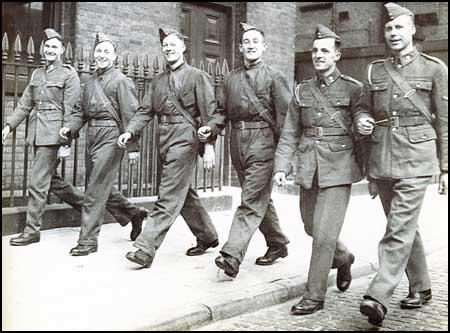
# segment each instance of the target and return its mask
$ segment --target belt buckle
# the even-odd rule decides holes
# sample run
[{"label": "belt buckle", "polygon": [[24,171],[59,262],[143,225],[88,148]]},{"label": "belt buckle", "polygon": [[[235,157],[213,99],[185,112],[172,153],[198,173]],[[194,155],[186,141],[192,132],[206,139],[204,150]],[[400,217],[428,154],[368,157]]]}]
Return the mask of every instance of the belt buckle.
[{"label": "belt buckle", "polygon": [[389,118],[390,120],[390,126],[393,127],[399,127],[399,118],[398,116],[394,116]]},{"label": "belt buckle", "polygon": [[239,121],[238,124],[238,128],[242,130],[245,129],[245,122],[243,121]]},{"label": "belt buckle", "polygon": [[160,118],[160,123],[166,123],[167,121],[168,120],[166,115],[161,115]]},{"label": "belt buckle", "polygon": [[314,135],[317,137],[322,137],[324,133],[323,127],[314,127]]}]

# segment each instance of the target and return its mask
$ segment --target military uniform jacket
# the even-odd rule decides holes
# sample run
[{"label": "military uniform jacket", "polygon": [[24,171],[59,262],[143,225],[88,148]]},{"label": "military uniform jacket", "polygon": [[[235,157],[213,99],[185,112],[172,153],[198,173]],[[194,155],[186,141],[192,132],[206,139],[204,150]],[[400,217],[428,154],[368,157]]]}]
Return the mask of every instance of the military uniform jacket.
[{"label": "military uniform jacket", "polygon": [[307,134],[312,128],[317,127],[332,129],[339,132],[341,128],[338,123],[333,120],[314,97],[308,84],[310,80],[319,86],[322,93],[334,110],[340,112],[347,123],[351,128],[361,98],[362,84],[358,81],[348,76],[342,75],[337,70],[322,82],[317,78],[302,82],[296,87],[294,98],[290,105],[276,153],[275,166],[275,172],[283,172],[287,175],[290,171],[292,158],[297,150],[298,156],[297,174],[295,181],[306,189],[311,189],[314,176],[317,171],[319,187],[323,188],[353,183],[361,180],[362,176],[353,154],[353,143],[351,137],[345,134],[325,136],[316,136]]},{"label": "military uniform jacket", "polygon": [[244,67],[238,68],[229,73],[225,78],[218,95],[218,102],[221,108],[224,112],[225,120],[230,120],[231,122],[244,121],[254,122],[255,121],[264,121],[250,100],[245,91],[241,82],[241,72],[245,73],[251,86],[262,105],[270,112],[278,127],[282,128],[286,114],[292,95],[291,89],[285,75],[262,62],[248,68]]},{"label": "military uniform jacket", "polygon": [[76,71],[69,65],[64,64],[60,61],[56,61],[52,65],[37,69],[32,73],[30,81],[23,93],[15,110],[7,121],[11,128],[15,129],[29,114],[30,116],[27,139],[26,140],[27,144],[39,146],[52,145],[57,145],[61,144],[59,133],[60,129],[68,123],[71,115],[79,110],[80,88],[80,82]]},{"label": "military uniform jacket", "polygon": [[[369,162],[368,177],[376,178],[398,179],[433,175],[443,171],[448,171],[448,68],[441,60],[414,51],[398,59],[390,58],[373,62],[368,67],[367,75],[362,102],[358,115],[370,115],[376,120],[380,120],[390,117],[399,117],[401,122],[407,120],[409,126],[392,127],[386,126],[376,126],[371,136],[371,152]],[[426,120],[419,110],[405,95],[393,81],[384,67],[386,61],[391,61],[413,89],[412,93],[418,94],[428,107],[429,113],[434,119],[433,124]]]},{"label": "military uniform jacket", "polygon": [[169,100],[168,95],[172,93],[193,119],[197,120],[199,126],[210,126],[212,129],[212,138],[216,137],[220,130],[217,125],[223,122],[222,118],[216,107],[216,102],[210,76],[205,72],[184,63],[173,70],[168,68],[162,73],[156,76],[152,81],[149,92],[145,96],[135,116],[127,126],[126,131],[134,135],[140,132],[155,115],[182,116],[173,103]]},{"label": "military uniform jacket", "polygon": [[[120,116],[123,129],[127,126],[131,119],[135,114],[139,104],[133,82],[117,69],[111,67],[102,72],[98,70],[89,77],[83,85],[81,103],[81,110],[73,114],[70,122],[67,126],[74,136],[90,119],[107,120],[114,120],[114,118],[103,104],[100,98],[96,92],[95,80],[98,80],[103,88],[104,93],[113,107]],[[138,143],[138,136],[128,143],[128,151],[135,151],[139,150]]]}]

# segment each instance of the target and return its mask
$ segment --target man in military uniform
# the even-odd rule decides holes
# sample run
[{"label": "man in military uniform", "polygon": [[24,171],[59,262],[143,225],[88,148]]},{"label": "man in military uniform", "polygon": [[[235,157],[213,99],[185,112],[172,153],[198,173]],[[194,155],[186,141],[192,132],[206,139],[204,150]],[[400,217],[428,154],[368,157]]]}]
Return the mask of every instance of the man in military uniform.
[{"label": "man in military uniform", "polygon": [[[267,47],[263,31],[249,24],[241,23],[243,30],[239,47],[240,51],[243,55],[245,65],[231,72],[225,79],[219,95],[219,104],[224,111],[225,121],[230,121],[232,126],[231,135],[231,156],[232,162],[237,172],[239,181],[242,189],[241,202],[235,213],[227,242],[220,251],[221,255],[215,259],[216,265],[231,277],[236,277],[239,271],[239,267],[244,258],[251,239],[257,228],[263,233],[268,249],[265,255],[256,260],[257,265],[272,265],[279,257],[284,257],[288,255],[287,245],[289,241],[282,231],[276,211],[271,198],[274,155],[277,143],[277,134],[282,126],[291,96],[290,89],[286,78],[282,73],[263,63],[262,56]],[[201,139],[205,139],[210,128],[200,128],[199,133]]]},{"label": "man in military uniform", "polygon": [[[190,185],[200,146],[197,136],[197,126],[208,124],[213,131],[213,137],[217,137],[218,131],[215,122],[216,107],[213,88],[208,74],[185,63],[183,54],[186,49],[183,35],[174,30],[166,31],[160,29],[160,39],[163,54],[168,65],[166,70],[152,80],[150,91],[145,97],[138,111],[126,128],[126,132],[120,136],[118,144],[123,147],[133,138],[157,115],[159,123],[159,165],[161,173],[159,188],[158,199],[142,233],[134,244],[138,251],[126,253],[127,259],[144,267],[150,267],[156,254],[172,224],[181,213],[188,226],[197,239],[197,245],[187,251],[187,255],[192,256],[204,254],[207,249],[218,245],[218,235],[208,213],[201,203],[197,193]],[[205,167],[210,168],[214,163],[214,138],[206,144],[203,158]]]},{"label": "man in military uniform", "polygon": [[342,291],[348,290],[352,278],[350,269],[355,257],[338,238],[340,233],[351,194],[351,185],[362,178],[361,172],[355,159],[356,139],[351,129],[362,90],[362,84],[351,77],[341,74],[336,64],[341,57],[341,38],[320,23],[316,29],[312,49],[312,60],[316,74],[314,78],[302,82],[295,88],[295,95],[288,112],[276,154],[274,181],[280,186],[284,184],[286,175],[289,173],[294,153],[298,151],[298,162],[296,180],[300,185],[300,211],[306,233],[313,237],[312,252],[305,293],[299,303],[290,310],[293,315],[307,315],[323,309],[327,286],[328,276],[331,268],[337,268],[337,287]]},{"label": "man in military uniform", "polygon": [[440,173],[439,191],[445,194],[447,190],[448,175],[448,70],[446,65],[438,59],[418,52],[412,43],[415,30],[413,13],[406,8],[390,3],[385,5],[389,15],[389,20],[385,25],[385,39],[390,52],[389,58],[371,63],[368,67],[363,102],[358,116],[357,127],[361,135],[371,135],[371,149],[368,174],[373,189],[377,189],[387,218],[387,227],[386,232],[379,244],[379,270],[369,287],[360,306],[361,313],[368,317],[369,322],[381,326],[394,290],[400,282],[405,270],[409,281],[409,295],[399,303],[405,309],[419,308],[431,299],[431,284],[426,262],[425,252],[418,228],[418,218],[426,189],[433,175]]},{"label": "man in military uniform", "polygon": [[[131,236],[133,240],[139,235],[143,218],[145,217],[146,211],[128,202],[113,186],[123,155],[123,150],[115,145],[121,132],[120,128],[130,120],[137,110],[138,103],[133,83],[113,66],[116,59],[116,46],[110,38],[100,32],[96,37],[94,48],[94,58],[98,67],[95,73],[87,79],[82,93],[81,110],[72,114],[70,121],[60,130],[60,136],[64,138],[73,137],[87,122],[86,159],[85,157],[87,185],[82,203],[81,214],[81,229],[77,246],[69,252],[74,256],[83,256],[97,251],[98,245],[98,237],[103,220],[105,209],[105,204],[119,208],[126,212],[129,218],[118,219],[121,224],[125,224],[131,219],[134,227]],[[138,156],[138,144],[134,141],[134,145],[130,148],[129,159],[134,161]]]}]

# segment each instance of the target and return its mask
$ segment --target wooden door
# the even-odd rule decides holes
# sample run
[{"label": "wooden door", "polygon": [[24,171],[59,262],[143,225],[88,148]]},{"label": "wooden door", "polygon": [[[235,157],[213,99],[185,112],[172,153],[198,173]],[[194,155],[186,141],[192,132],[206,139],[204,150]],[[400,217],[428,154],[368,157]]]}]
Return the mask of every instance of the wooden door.
[{"label": "wooden door", "polygon": [[231,30],[228,16],[226,10],[218,6],[188,3],[182,3],[182,16],[181,31],[186,37],[186,43],[187,49],[185,55],[187,62],[191,63],[193,58],[198,67],[200,60],[203,60],[206,70],[208,62],[215,64],[218,60],[221,65],[224,59],[230,60],[227,56],[229,49],[229,45],[228,36],[231,36]]}]

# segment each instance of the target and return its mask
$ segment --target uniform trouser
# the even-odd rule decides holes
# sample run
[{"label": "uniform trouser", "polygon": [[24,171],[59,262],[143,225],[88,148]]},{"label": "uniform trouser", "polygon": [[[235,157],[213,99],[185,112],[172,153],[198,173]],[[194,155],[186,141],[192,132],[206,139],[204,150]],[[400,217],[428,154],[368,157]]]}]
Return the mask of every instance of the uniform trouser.
[{"label": "uniform trouser", "polygon": [[148,219],[144,229],[133,245],[154,258],[157,250],[161,245],[168,231],[178,216],[182,215],[191,231],[196,236],[198,244],[208,244],[218,239],[217,233],[208,213],[202,204],[195,190],[191,187],[193,171],[194,171],[198,153],[197,131],[188,123],[181,123],[177,124],[160,124],[159,157],[161,176],[159,186],[158,199],[153,210]]},{"label": "uniform trouser", "polygon": [[[87,132],[86,154],[85,159],[87,184],[82,205],[81,214],[81,228],[78,243],[81,245],[97,245],[100,231],[105,211],[106,204],[111,193],[119,170],[124,151],[116,144],[121,131],[116,127],[88,127]],[[112,198],[114,203],[123,202],[117,192],[113,192]]]},{"label": "uniform trouser", "polygon": [[241,196],[241,204],[236,211],[232,223],[228,240],[222,249],[220,253],[235,257],[241,264],[245,256],[251,239],[258,228],[265,237],[266,243],[269,248],[276,248],[289,243],[289,241],[282,231],[276,211],[271,198],[275,146],[272,131],[269,127],[262,129],[240,130],[233,130],[231,137],[231,156],[232,162],[237,172],[242,191]]},{"label": "uniform trouser", "polygon": [[300,211],[306,233],[313,238],[312,251],[306,288],[304,298],[323,302],[326,294],[328,277],[330,269],[339,267],[346,263],[349,259],[350,253],[346,246],[338,239],[344,222],[346,212],[351,194],[351,185],[343,185],[324,188],[319,188],[316,174],[311,189],[300,188]]},{"label": "uniform trouser", "polygon": [[405,269],[409,280],[410,291],[415,292],[423,291],[431,288],[431,283],[426,262],[425,252],[418,228],[418,220],[425,193],[431,177],[420,177],[396,180],[376,180],[381,201],[387,217],[387,225],[385,234],[379,244],[378,250],[380,269],[368,288],[366,295],[380,302],[387,309],[393,292],[400,282]]}]

